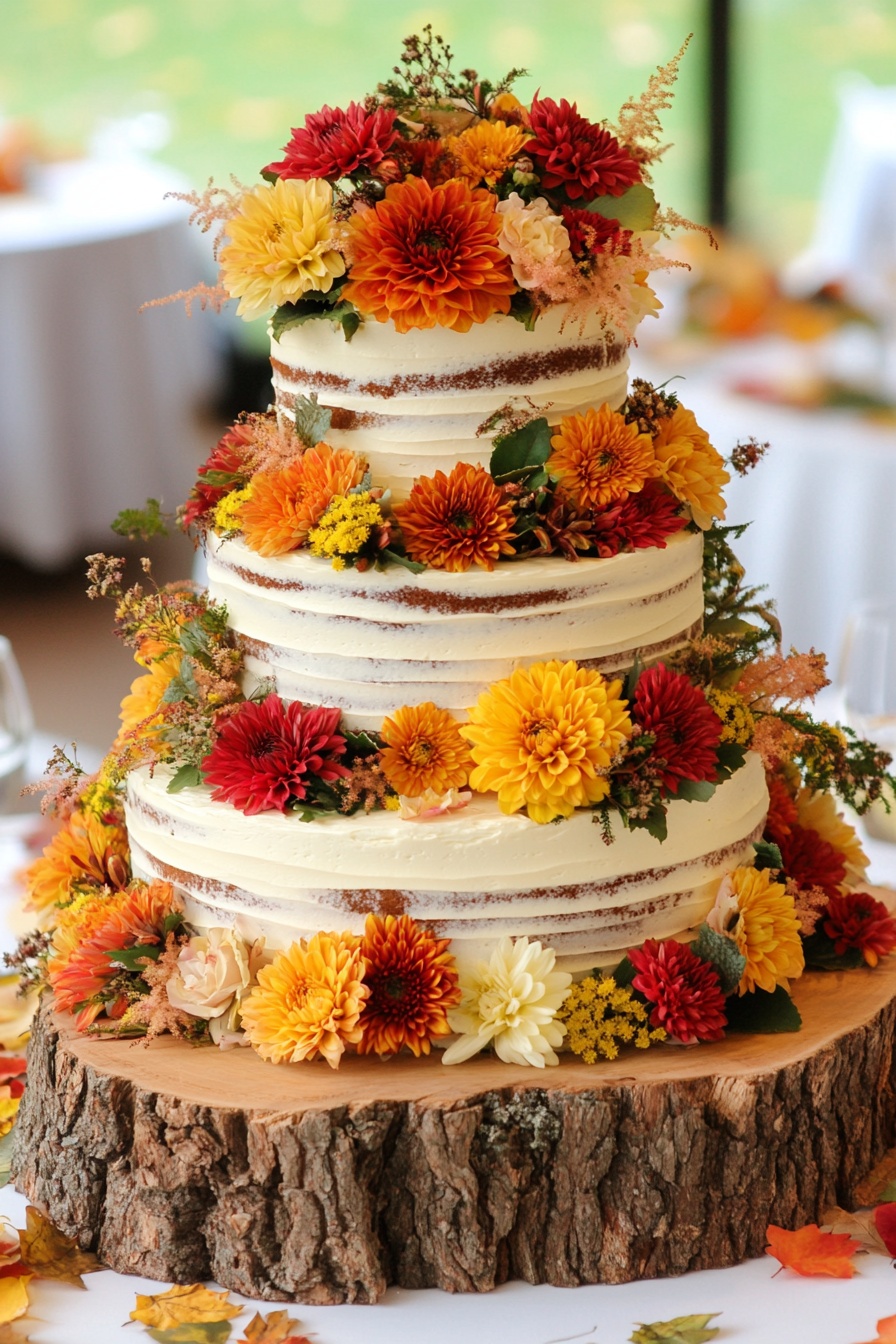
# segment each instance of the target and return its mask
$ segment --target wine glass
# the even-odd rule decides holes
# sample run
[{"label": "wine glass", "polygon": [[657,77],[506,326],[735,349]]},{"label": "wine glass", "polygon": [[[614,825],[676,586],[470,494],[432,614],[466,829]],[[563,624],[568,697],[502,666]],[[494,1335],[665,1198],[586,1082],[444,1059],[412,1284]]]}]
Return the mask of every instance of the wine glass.
[{"label": "wine glass", "polygon": [[[842,675],[846,722],[860,735],[896,757],[896,602],[874,599],[860,603],[849,622],[844,648]],[[882,802],[875,803],[863,818],[869,835],[896,843],[896,801],[891,800],[891,812],[887,813]]]},{"label": "wine glass", "polygon": [[8,637],[0,635],[0,814],[14,811],[22,787],[26,781],[26,767],[34,724],[30,703],[25,685]]}]

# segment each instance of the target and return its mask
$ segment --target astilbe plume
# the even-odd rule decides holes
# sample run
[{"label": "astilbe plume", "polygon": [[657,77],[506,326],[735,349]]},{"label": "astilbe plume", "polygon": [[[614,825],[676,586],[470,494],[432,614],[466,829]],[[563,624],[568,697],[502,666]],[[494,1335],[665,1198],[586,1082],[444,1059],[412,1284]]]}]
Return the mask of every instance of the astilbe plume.
[{"label": "astilbe plume", "polygon": [[142,995],[129,1005],[119,1023],[120,1031],[142,1029],[147,1042],[165,1033],[175,1036],[195,1038],[206,1030],[205,1023],[200,1019],[173,1005],[167,995],[167,983],[178,969],[178,955],[187,938],[172,931],[167,934],[164,948],[156,959],[148,957],[142,959],[141,979],[149,986],[149,993]]},{"label": "astilbe plume", "polygon": [[621,227],[618,220],[606,217],[586,209],[563,205],[560,214],[569,236],[570,250],[575,261],[580,263],[587,262],[602,252],[629,252],[632,231]]},{"label": "astilbe plume", "polygon": [[[196,224],[204,234],[215,228],[212,246],[213,255],[216,259],[223,243],[227,225],[237,212],[240,200],[247,189],[232,176],[232,189],[216,186],[210,177],[204,191],[170,192],[166,196],[183,202],[193,207],[188,219],[190,225]],[[192,305],[197,302],[201,310],[208,308],[219,313],[231,297],[221,282],[213,286],[200,282],[189,289],[151,300],[141,305],[139,311],[183,300],[188,315],[192,315]]]},{"label": "astilbe plume", "polygon": [[792,879],[788,877],[785,883],[785,891],[793,899],[795,912],[799,922],[799,932],[802,937],[807,938],[814,933],[819,920],[829,904],[829,894],[818,886],[801,887]]},{"label": "astilbe plume", "polygon": [[689,35],[675,56],[664,66],[658,67],[655,74],[650,77],[647,88],[638,100],[630,99],[623,104],[618,117],[616,133],[632,157],[641,165],[643,180],[650,181],[645,167],[658,160],[665,150],[660,142],[662,131],[660,113],[671,108],[672,93],[681,60],[691,40]]}]

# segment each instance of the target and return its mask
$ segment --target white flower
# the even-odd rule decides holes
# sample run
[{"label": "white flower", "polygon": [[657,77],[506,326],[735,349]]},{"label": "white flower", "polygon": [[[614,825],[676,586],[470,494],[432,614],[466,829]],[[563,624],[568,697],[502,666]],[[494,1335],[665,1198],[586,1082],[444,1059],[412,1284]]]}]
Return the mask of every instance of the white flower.
[{"label": "white flower", "polygon": [[196,1017],[208,1020],[222,1016],[251,984],[250,951],[245,941],[231,929],[211,928],[206,936],[195,936],[182,948],[177,960],[177,969],[166,985],[168,997],[173,1006]]},{"label": "white flower", "polygon": [[496,206],[496,213],[501,219],[501,232],[498,238],[499,247],[510,259],[514,278],[521,288],[528,289],[539,287],[538,269],[550,263],[551,269],[573,267],[569,236],[561,217],[552,213],[546,198],[538,197],[527,205],[518,193],[514,192]]},{"label": "white flower", "polygon": [[494,950],[488,962],[479,961],[473,967],[460,970],[461,1004],[448,1013],[449,1025],[461,1037],[444,1052],[443,1063],[447,1065],[466,1061],[492,1041],[498,1056],[505,1062],[540,1067],[559,1063],[555,1050],[561,1043],[567,1028],[554,1020],[572,980],[570,973],[554,971],[555,951],[523,937],[514,941],[505,936]]},{"label": "white flower", "polygon": [[400,815],[403,820],[425,819],[442,813],[462,809],[472,800],[471,791],[452,788],[441,794],[431,789],[425,790],[423,794],[416,796],[399,795]]},{"label": "white flower", "polygon": [[705,921],[708,927],[717,934],[734,940],[742,922],[737,893],[730,873],[722,881],[718,889],[713,907],[708,914]]}]

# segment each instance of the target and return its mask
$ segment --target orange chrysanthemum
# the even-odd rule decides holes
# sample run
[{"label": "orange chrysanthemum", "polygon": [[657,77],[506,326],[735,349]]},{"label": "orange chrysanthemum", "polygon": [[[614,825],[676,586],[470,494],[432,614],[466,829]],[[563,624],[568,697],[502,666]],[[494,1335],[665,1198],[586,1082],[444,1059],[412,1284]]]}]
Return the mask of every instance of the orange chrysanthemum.
[{"label": "orange chrysanthemum", "polygon": [[123,698],[120,709],[121,725],[116,743],[121,743],[125,735],[136,733],[142,739],[152,739],[165,721],[160,713],[165,693],[171,682],[178,673],[180,659],[176,656],[169,656],[151,664],[148,671],[131,682],[130,694]]},{"label": "orange chrysanthemum", "polygon": [[472,190],[464,181],[455,180],[433,187],[421,177],[388,186],[385,197],[376,207],[353,216],[349,222],[349,244],[352,256],[350,278],[341,291],[344,298],[380,322],[393,321],[397,332],[442,325],[463,333],[497,313],[508,313],[515,288],[509,260],[498,246],[499,220],[495,212],[496,198],[485,189]]},{"label": "orange chrysanthemum", "polygon": [[456,175],[473,185],[483,182],[492,186],[498,181],[521,152],[530,137],[517,126],[507,124],[502,120],[481,120],[460,135],[448,138],[447,147],[455,160]]},{"label": "orange chrysanthemum", "polygon": [[252,480],[248,496],[241,506],[239,520],[247,545],[262,556],[278,556],[298,549],[306,543],[309,532],[315,527],[335,496],[345,494],[363,479],[367,464],[346,449],[335,450],[320,442],[283,470],[257,473]]},{"label": "orange chrysanthemum", "polygon": [[461,736],[458,725],[450,713],[430,701],[419,705],[402,707],[384,721],[380,735],[387,744],[380,757],[381,767],[391,787],[400,795],[417,798],[428,790],[440,795],[466,784],[472,763],[468,746]]},{"label": "orange chrysanthemum", "polygon": [[[98,901],[89,899],[55,934],[48,972],[48,978],[59,1008],[70,1013],[80,1008],[77,1024],[79,1029],[84,1030],[104,1009],[103,992],[119,970],[107,954],[143,944],[155,944],[162,940],[165,919],[177,906],[174,889],[168,882],[155,881]],[[99,904],[100,911],[90,908]]]},{"label": "orange chrysanthemum", "polygon": [[637,425],[627,423],[624,417],[605,403],[598,409],[591,407],[584,413],[562,418],[559,428],[551,438],[552,452],[547,464],[549,471],[559,478],[563,490],[580,507],[600,508],[640,490],[653,471],[654,459],[650,435],[639,432]]},{"label": "orange chrysanthemum", "polygon": [[370,991],[364,983],[364,968],[359,939],[349,934],[318,933],[304,944],[295,943],[259,972],[258,983],[241,1005],[242,1025],[252,1046],[264,1058],[279,1064],[323,1057],[336,1069],[347,1044],[359,1044],[363,1033],[358,1021]]},{"label": "orange chrysanthemum", "polygon": [[365,983],[371,992],[362,1014],[363,1035],[358,1053],[375,1053],[381,1056],[395,1054],[406,1044],[416,1057],[429,1053],[432,1038],[451,1034],[446,1011],[460,1002],[461,995],[454,958],[448,951],[449,939],[437,939],[408,916],[382,918],[372,913],[367,919],[361,949],[365,964]]},{"label": "orange chrysanthemum", "polygon": [[710,527],[714,518],[724,519],[725,505],[721,490],[730,479],[721,456],[709,441],[708,435],[698,424],[692,411],[678,405],[671,415],[658,420],[653,446],[655,461],[654,472],[668,487],[676,497],[689,506],[695,523],[703,530]]},{"label": "orange chrysanthemum", "polygon": [[600,673],[580,667],[574,662],[549,661],[515,671],[510,677],[488,688],[470,711],[470,723],[460,725],[460,733],[470,742],[476,767],[470,778],[471,787],[481,792],[496,791],[501,811],[510,814],[525,808],[529,816],[540,824],[571,815],[575,808],[590,806],[604,798],[609,790],[608,770],[633,731],[625,700],[619,699],[622,681],[606,682]]},{"label": "orange chrysanthemum", "polygon": [[491,571],[500,556],[514,554],[509,538],[515,521],[512,509],[488,472],[479,465],[458,463],[448,476],[438,470],[433,477],[418,477],[407,500],[395,506],[395,515],[401,528],[407,552],[415,561],[452,572],[467,571],[473,563]]},{"label": "orange chrysanthemum", "polygon": [[45,848],[41,857],[31,864],[25,875],[28,907],[41,912],[70,901],[78,888],[88,885],[116,887],[122,885],[129,875],[129,846],[126,828],[112,820],[103,820],[87,813],[75,812]]}]

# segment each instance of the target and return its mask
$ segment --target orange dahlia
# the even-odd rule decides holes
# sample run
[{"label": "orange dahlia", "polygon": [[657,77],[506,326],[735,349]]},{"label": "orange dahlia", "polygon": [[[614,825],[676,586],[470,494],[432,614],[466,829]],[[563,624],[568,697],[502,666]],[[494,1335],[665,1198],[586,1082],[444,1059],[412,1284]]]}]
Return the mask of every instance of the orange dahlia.
[{"label": "orange dahlia", "polygon": [[433,477],[418,477],[407,500],[395,506],[394,512],[401,528],[407,552],[415,561],[452,572],[467,571],[473,563],[491,571],[500,556],[514,554],[510,538],[515,521],[512,508],[488,472],[479,465],[458,463],[448,476],[438,470]]},{"label": "orange dahlia", "polygon": [[571,815],[575,808],[591,806],[605,797],[609,790],[608,772],[633,730],[624,699],[619,699],[622,681],[606,682],[600,673],[579,667],[575,662],[549,661],[515,671],[510,677],[488,688],[470,711],[470,722],[460,726],[460,733],[470,742],[476,767],[469,778],[472,788],[481,792],[496,791],[501,811],[510,814],[525,808],[529,816],[540,824]]},{"label": "orange dahlia", "polygon": [[262,556],[278,556],[298,549],[305,544],[309,533],[322,517],[334,496],[345,494],[363,479],[367,464],[346,449],[335,450],[320,442],[284,469],[258,473],[253,477],[248,496],[241,506],[239,520],[247,545]]},{"label": "orange dahlia", "polygon": [[709,441],[708,434],[700,427],[691,411],[679,405],[672,414],[657,420],[657,432],[653,442],[654,464],[653,473],[663,481],[677,498],[689,506],[695,523],[704,531],[711,526],[713,518],[724,519],[725,505],[721,490],[730,479],[721,456]]},{"label": "orange dahlia", "polygon": [[419,705],[402,707],[384,721],[381,734],[386,744],[380,759],[382,769],[391,787],[400,795],[415,798],[430,790],[440,795],[451,789],[461,788],[466,784],[472,762],[468,746],[461,736],[458,725],[449,712],[429,701]]},{"label": "orange dahlia", "polygon": [[503,120],[481,120],[460,135],[450,137],[446,145],[456,162],[456,175],[475,186],[482,181],[492,187],[503,175],[523,149],[529,137],[519,126],[507,125]]},{"label": "orange dahlia", "polygon": [[432,1038],[451,1034],[446,1011],[460,1002],[460,990],[453,956],[447,951],[450,939],[437,939],[407,915],[379,917],[373,913],[367,917],[361,949],[365,964],[364,980],[370,991],[362,1016],[363,1035],[358,1053],[396,1054],[406,1044],[416,1057],[429,1052]]},{"label": "orange dahlia", "polygon": [[160,712],[162,708],[165,694],[171,682],[178,675],[180,660],[178,656],[169,656],[152,663],[148,671],[131,682],[130,694],[123,698],[120,709],[121,726],[117,740],[121,741],[125,734],[138,732],[140,738],[152,738],[163,725],[164,719]]},{"label": "orange dahlia", "polygon": [[559,428],[551,438],[552,452],[547,465],[550,472],[559,478],[562,488],[579,506],[599,508],[640,490],[653,471],[654,459],[650,435],[639,432],[637,425],[627,423],[624,417],[605,403],[598,409],[591,407],[584,413],[562,418]]},{"label": "orange dahlia", "polygon": [[385,197],[375,208],[353,216],[349,222],[349,245],[352,256],[350,278],[343,288],[343,297],[382,323],[391,319],[399,332],[442,325],[463,333],[497,313],[508,313],[515,286],[509,261],[498,245],[499,221],[495,211],[496,198],[485,189],[472,190],[465,182],[456,179],[434,187],[420,177],[388,186]]},{"label": "orange dahlia", "polygon": [[241,1021],[250,1043],[263,1058],[278,1063],[296,1062],[321,1056],[336,1069],[347,1044],[358,1044],[362,1038],[361,1013],[370,991],[364,982],[365,965],[360,950],[360,940],[350,934],[317,933],[305,944],[293,944],[259,972],[257,985],[241,1005]]},{"label": "orange dahlia", "polygon": [[71,900],[77,889],[86,885],[118,887],[129,878],[129,851],[127,831],[124,826],[113,820],[104,820],[87,813],[75,812],[44,849],[42,856],[30,865],[24,875],[29,909],[43,911]]}]

